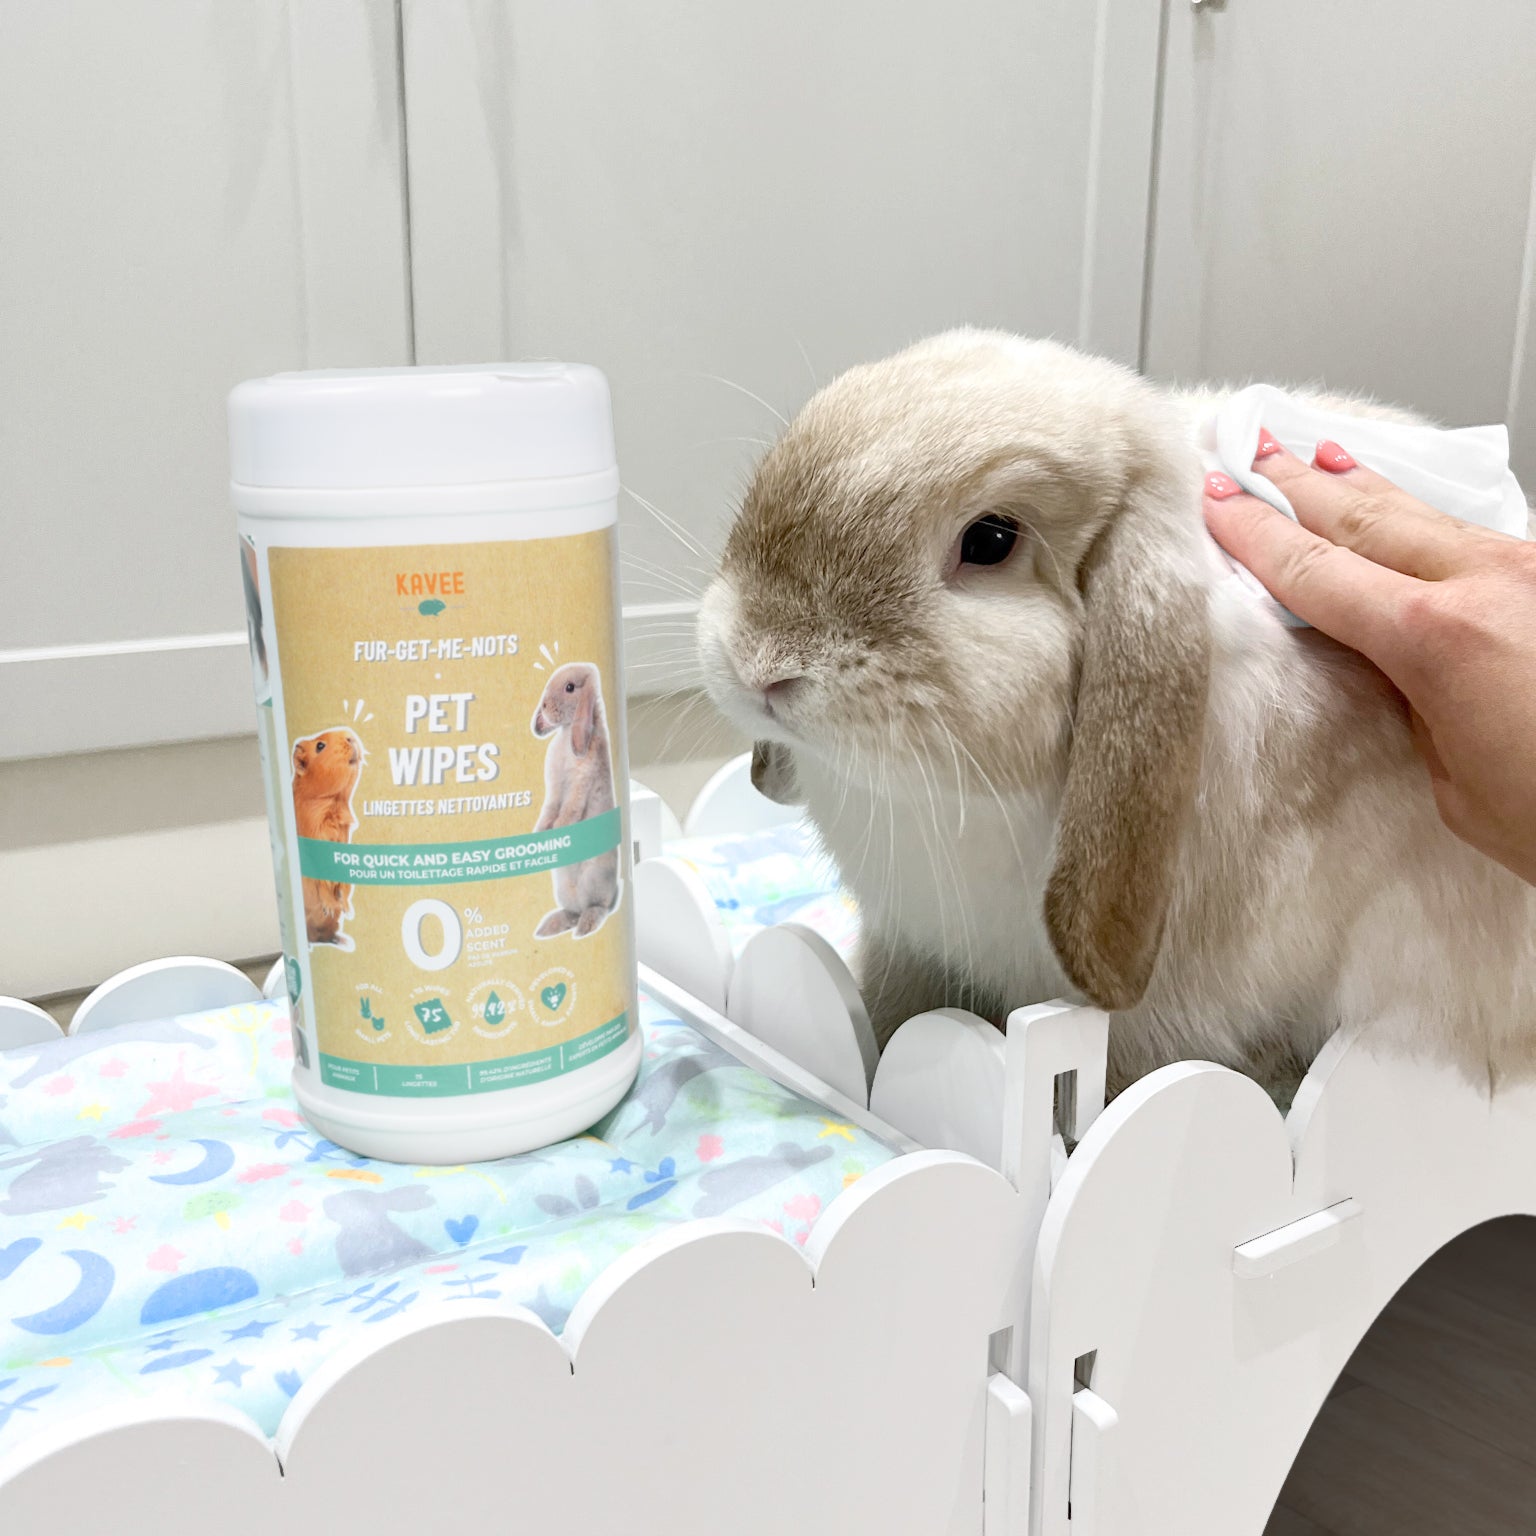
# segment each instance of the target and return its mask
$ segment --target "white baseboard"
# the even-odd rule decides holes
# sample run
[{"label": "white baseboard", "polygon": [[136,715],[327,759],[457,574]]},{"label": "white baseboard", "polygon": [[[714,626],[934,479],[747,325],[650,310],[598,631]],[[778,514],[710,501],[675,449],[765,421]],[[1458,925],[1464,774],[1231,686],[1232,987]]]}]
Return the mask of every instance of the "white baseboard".
[{"label": "white baseboard", "polygon": [[[239,631],[0,652],[0,762],[252,734],[256,724],[245,632]],[[690,634],[697,603],[682,601],[627,605],[623,611],[628,692],[639,697],[697,685],[699,675]]]},{"label": "white baseboard", "polygon": [[0,994],[33,998],[90,987],[129,965],[171,954],[193,954],[238,960],[277,952],[279,946],[273,877],[265,817],[0,851]]},{"label": "white baseboard", "polygon": [[257,723],[245,632],[241,631],[0,652],[0,762],[180,741],[255,734]]}]

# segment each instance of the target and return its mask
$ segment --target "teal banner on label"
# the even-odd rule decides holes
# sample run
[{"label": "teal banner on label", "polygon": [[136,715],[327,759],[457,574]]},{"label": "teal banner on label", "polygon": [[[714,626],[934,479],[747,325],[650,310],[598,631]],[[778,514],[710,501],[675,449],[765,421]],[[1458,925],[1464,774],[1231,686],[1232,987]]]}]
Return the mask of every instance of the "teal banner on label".
[{"label": "teal banner on label", "polygon": [[542,1050],[496,1060],[422,1067],[367,1063],[320,1053],[320,1076],[325,1084],[361,1093],[397,1097],[448,1097],[500,1090],[548,1080],[598,1060],[623,1044],[630,1034],[627,1012],[582,1036]]},{"label": "teal banner on label", "polygon": [[622,834],[620,809],[616,809],[559,829],[471,842],[420,844],[349,844],[299,837],[300,869],[305,878],[363,885],[403,886],[503,879],[579,863],[619,847]]}]

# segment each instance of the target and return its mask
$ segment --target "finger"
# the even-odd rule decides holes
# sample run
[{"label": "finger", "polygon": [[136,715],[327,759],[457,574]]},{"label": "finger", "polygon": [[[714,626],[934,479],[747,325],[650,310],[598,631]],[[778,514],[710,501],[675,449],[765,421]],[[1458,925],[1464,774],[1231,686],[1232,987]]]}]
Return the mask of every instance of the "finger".
[{"label": "finger", "polygon": [[1481,561],[1490,540],[1504,537],[1442,513],[1406,493],[1383,476],[1359,464],[1334,442],[1320,443],[1313,467],[1278,446],[1268,453],[1261,451],[1273,441],[1262,433],[1260,455],[1253,467],[1283,491],[1304,527],[1400,573],[1426,580],[1438,580],[1464,572]]},{"label": "finger", "polygon": [[1237,492],[1236,484],[1222,474],[1208,477],[1203,509],[1207,525],[1217,542],[1258,578],[1265,588],[1293,614],[1376,661],[1390,650],[1403,603],[1412,590],[1411,580],[1303,527],[1256,498]]}]

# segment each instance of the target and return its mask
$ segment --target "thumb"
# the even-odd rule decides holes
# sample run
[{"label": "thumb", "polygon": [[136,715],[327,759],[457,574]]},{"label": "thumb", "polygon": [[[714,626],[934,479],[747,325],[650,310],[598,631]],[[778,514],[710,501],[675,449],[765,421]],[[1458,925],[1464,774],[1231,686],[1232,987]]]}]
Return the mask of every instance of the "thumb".
[{"label": "thumb", "polygon": [[1416,747],[1425,763],[1431,778],[1438,791],[1441,786],[1450,787],[1451,778],[1435,744],[1430,726],[1416,709],[1410,706],[1410,729]]},{"label": "thumb", "polygon": [[1415,583],[1309,530],[1242,490],[1227,475],[1213,474],[1206,479],[1203,507],[1205,522],[1215,541],[1249,570],[1275,598],[1303,620],[1372,659],[1391,675],[1386,659],[1392,650],[1402,604]]}]

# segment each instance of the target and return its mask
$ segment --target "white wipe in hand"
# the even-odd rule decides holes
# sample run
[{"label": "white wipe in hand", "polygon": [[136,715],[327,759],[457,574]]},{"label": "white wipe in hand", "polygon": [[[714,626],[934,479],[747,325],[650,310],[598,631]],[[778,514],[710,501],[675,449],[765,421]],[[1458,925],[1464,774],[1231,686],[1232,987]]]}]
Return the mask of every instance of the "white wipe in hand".
[{"label": "white wipe in hand", "polygon": [[[1261,430],[1266,430],[1303,462],[1310,462],[1319,440],[1339,442],[1358,463],[1380,473],[1410,495],[1447,514],[1521,539],[1528,535],[1527,498],[1509,467],[1509,434],[1503,425],[1448,429],[1367,419],[1317,407],[1272,386],[1259,384],[1237,391],[1200,429],[1198,441],[1206,471],[1224,471],[1244,489],[1295,521],[1295,512],[1279,489],[1253,467]],[[1291,627],[1309,627],[1274,600],[1247,568],[1226,555],[1234,574],[1255,598],[1271,604],[1280,618]]]}]

